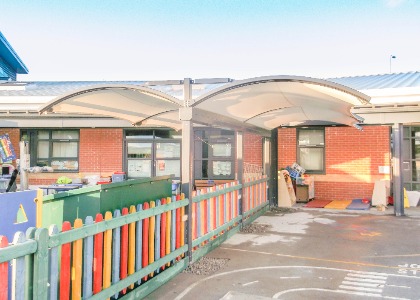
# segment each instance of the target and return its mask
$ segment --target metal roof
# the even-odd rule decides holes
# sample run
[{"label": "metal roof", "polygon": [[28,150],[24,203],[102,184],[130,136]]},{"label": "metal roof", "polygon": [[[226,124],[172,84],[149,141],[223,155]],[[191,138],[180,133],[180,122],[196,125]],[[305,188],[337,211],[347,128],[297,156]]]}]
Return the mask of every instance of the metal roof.
[{"label": "metal roof", "polygon": [[384,74],[378,75],[356,76],[352,77],[332,78],[327,79],[327,80],[347,86],[357,90],[383,89],[392,88],[419,87],[420,87],[420,71],[403,73]]},{"label": "metal roof", "polygon": [[7,82],[0,85],[0,96],[57,96],[69,93],[70,92],[81,89],[104,84],[108,84],[112,85],[114,84],[133,85],[135,86],[144,84],[144,81],[55,81],[24,82],[18,81],[20,82]]},{"label": "metal roof", "polygon": [[17,54],[1,32],[0,33],[0,57],[2,57],[13,69],[16,73],[21,74],[28,74],[28,69]]}]

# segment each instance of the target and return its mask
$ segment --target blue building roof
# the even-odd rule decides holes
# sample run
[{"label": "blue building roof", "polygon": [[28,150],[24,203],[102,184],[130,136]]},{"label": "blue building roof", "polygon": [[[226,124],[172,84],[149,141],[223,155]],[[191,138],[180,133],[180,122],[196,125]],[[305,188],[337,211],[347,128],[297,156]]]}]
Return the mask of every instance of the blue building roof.
[{"label": "blue building roof", "polygon": [[28,74],[28,69],[8,42],[2,33],[0,31],[0,57],[2,57],[13,69],[18,74]]},{"label": "blue building roof", "polygon": [[357,76],[352,77],[332,78],[326,80],[341,84],[357,90],[381,89],[392,88],[416,87],[420,87],[420,72],[415,72],[402,73],[386,74],[379,75]]}]

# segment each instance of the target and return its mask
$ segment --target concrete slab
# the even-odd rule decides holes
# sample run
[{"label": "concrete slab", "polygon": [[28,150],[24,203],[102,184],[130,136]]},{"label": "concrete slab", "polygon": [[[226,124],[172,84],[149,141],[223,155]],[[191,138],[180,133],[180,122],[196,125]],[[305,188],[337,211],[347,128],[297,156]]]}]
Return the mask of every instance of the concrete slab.
[{"label": "concrete slab", "polygon": [[182,273],[146,298],[148,299],[223,299],[227,294],[233,297],[248,296],[279,299],[363,299],[378,298],[401,299],[417,299],[420,292],[420,223],[417,217],[397,217],[387,214],[375,214],[363,211],[297,209],[292,212],[270,211],[256,220],[254,224],[267,225],[264,232],[238,233],[208,255],[209,257],[228,259],[227,263],[219,270],[207,276]]}]

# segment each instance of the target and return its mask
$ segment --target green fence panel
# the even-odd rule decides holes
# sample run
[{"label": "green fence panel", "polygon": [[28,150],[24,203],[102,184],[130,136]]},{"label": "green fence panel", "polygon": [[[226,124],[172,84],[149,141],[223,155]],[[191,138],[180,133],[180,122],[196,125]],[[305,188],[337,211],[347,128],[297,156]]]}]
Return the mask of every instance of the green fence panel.
[{"label": "green fence panel", "polygon": [[171,196],[172,192],[172,177],[168,176],[162,176],[153,178],[130,180],[102,185],[87,187],[45,196],[43,201],[42,222],[42,227],[47,227],[52,224],[57,224],[61,231],[61,224],[65,221],[73,222],[77,218],[85,219],[88,216],[93,216],[99,213],[103,214],[107,211],[112,211],[151,200]]}]

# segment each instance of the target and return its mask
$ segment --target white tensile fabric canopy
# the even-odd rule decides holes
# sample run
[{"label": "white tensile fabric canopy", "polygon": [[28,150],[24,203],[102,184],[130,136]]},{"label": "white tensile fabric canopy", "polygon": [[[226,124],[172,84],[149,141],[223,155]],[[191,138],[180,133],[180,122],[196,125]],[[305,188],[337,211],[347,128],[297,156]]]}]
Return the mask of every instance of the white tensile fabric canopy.
[{"label": "white tensile fabric canopy", "polygon": [[312,125],[330,123],[343,124],[351,126],[361,122],[350,111],[353,106],[367,104],[371,98],[355,90],[338,84],[323,80],[304,77],[290,76],[270,76],[230,82],[195,99],[188,99],[182,101],[170,95],[145,86],[117,85],[107,85],[95,86],[60,96],[45,105],[40,109],[40,113],[94,114],[113,117],[130,121],[133,125],[150,127],[157,126],[165,126],[177,129],[181,128],[180,108],[190,107],[192,111],[192,122],[199,124],[237,128],[251,129],[267,132],[280,126],[291,126],[308,124]]}]

